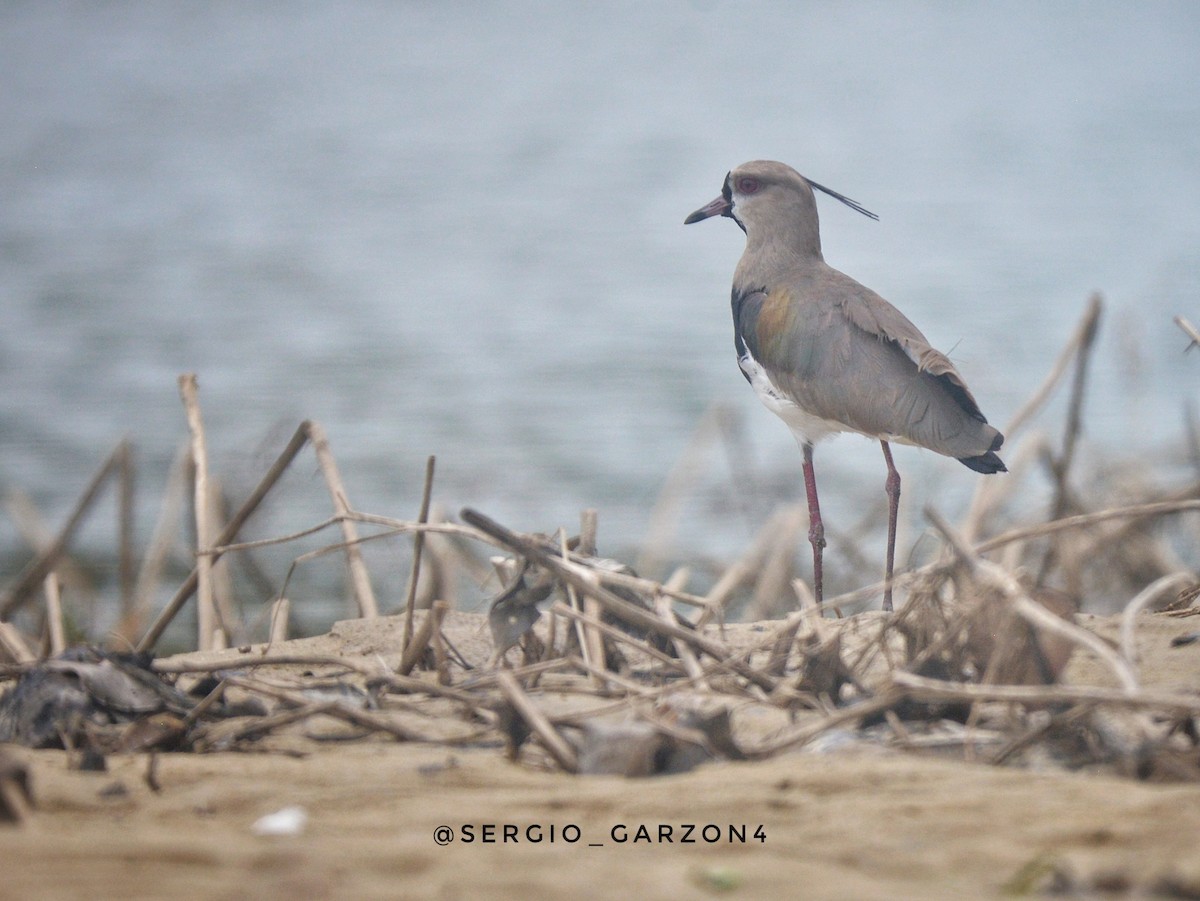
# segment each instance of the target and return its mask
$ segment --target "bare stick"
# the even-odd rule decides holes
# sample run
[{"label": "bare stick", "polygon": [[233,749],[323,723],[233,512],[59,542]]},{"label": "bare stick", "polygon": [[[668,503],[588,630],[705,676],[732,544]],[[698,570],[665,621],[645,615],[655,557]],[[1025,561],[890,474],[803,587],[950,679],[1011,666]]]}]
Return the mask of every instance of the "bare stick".
[{"label": "bare stick", "polygon": [[550,609],[556,614],[577,622],[583,623],[615,641],[629,645],[637,651],[675,669],[681,668],[679,662],[646,642],[602,621],[598,618],[573,608],[557,600]]},{"label": "bare stick", "polygon": [[[1093,295],[1084,323],[1085,327],[1080,336],[1078,350],[1075,356],[1075,367],[1069,402],[1062,450],[1060,455],[1050,455],[1050,469],[1056,486],[1049,519],[1054,520],[1061,518],[1067,510],[1070,497],[1068,478],[1070,468],[1074,460],[1076,444],[1082,427],[1082,409],[1089,363],[1098,326],[1101,303],[1099,295]],[[1051,544],[1043,557],[1038,582],[1042,581],[1049,572],[1058,556],[1058,548]]]},{"label": "bare stick", "polygon": [[[807,609],[794,612],[780,622],[779,626],[757,639],[749,645],[705,665],[702,671],[706,677],[718,673],[736,671],[734,664],[740,661],[749,661],[756,653],[768,650],[773,651],[788,633],[793,633],[796,622],[818,616],[820,611],[827,608],[830,602]],[[779,683],[769,686],[761,682],[758,686],[772,692],[779,687]],[[818,626],[819,620],[813,619],[810,623],[813,627],[814,632],[819,632]],[[769,673],[770,659],[769,653],[767,666],[763,671]]]},{"label": "bare stick", "polygon": [[50,656],[56,656],[62,653],[66,648],[60,589],[57,573],[53,571],[46,576],[44,583],[47,626]]},{"label": "bare stick", "polygon": [[[153,661],[152,668],[155,672],[167,674],[217,673],[254,668],[281,666],[328,667],[338,672],[345,671],[357,673],[372,682],[376,682],[398,692],[426,694],[450,699],[480,710],[484,709],[479,699],[465,691],[410,676],[401,676],[380,670],[381,665],[351,658],[320,655],[301,655],[291,654],[271,656],[259,656],[255,654],[215,661],[185,662],[170,660]],[[476,688],[485,680],[475,680],[470,686]],[[554,666],[545,668],[558,668],[564,661],[553,661]]]},{"label": "bare stick", "polygon": [[[598,690],[607,690],[609,683],[606,676],[604,642],[600,630],[588,625],[602,620],[602,609],[597,602],[589,596],[583,599],[582,610],[588,617],[575,620],[574,624],[580,639],[580,652],[591,679]],[[579,540],[577,550],[580,555],[598,555],[598,513],[593,507],[581,511]],[[571,608],[578,611],[581,606],[574,587],[567,584],[567,593]],[[560,536],[561,555],[565,561],[570,559],[566,536],[563,532]]]},{"label": "bare stick", "polygon": [[1181,315],[1177,315],[1172,319],[1177,325],[1191,340],[1188,346],[1188,351],[1193,346],[1200,346],[1200,331],[1188,320]]},{"label": "bare stick", "polygon": [[[362,524],[387,526],[385,531],[365,536],[356,537],[355,543],[361,544],[374,540],[402,534],[421,532],[465,537],[485,542],[490,540],[477,530],[454,523],[434,522],[422,524],[352,511],[344,515],[333,515],[311,526],[283,535],[219,545],[209,548],[204,552],[215,555],[287,544],[337,525],[348,519]],[[314,559],[325,554],[342,551],[349,545],[343,541],[301,555],[298,560]]]},{"label": "bare stick", "polygon": [[[615,673],[593,667],[578,656],[573,655],[564,659],[574,667],[614,688],[608,688],[606,692],[598,692],[598,694],[611,696],[619,690],[625,693],[624,697],[618,696],[616,703],[581,713],[570,719],[581,721],[599,715],[612,709],[628,709],[630,695],[648,699],[662,696],[663,690],[659,688],[651,688],[620,676]],[[567,717],[556,718],[556,722],[563,722]],[[676,683],[684,686],[688,683]]]},{"label": "bare stick", "polygon": [[357,531],[353,521],[346,516],[350,511],[346,493],[324,431],[318,423],[310,420],[307,424],[307,432],[331,495],[335,512],[342,517],[340,524],[346,544],[347,565],[360,616],[365,619],[378,617],[378,608],[368,574],[359,549]]},{"label": "bare stick", "polygon": [[[357,516],[349,517],[338,515],[333,515],[315,524],[293,532],[267,538],[255,539],[216,545],[202,552],[214,556],[218,556],[230,553],[288,544],[341,524],[344,519],[350,518],[361,521]],[[342,541],[307,552],[296,558],[296,562],[304,562],[328,554],[346,551],[347,543]],[[361,544],[371,540],[409,532],[417,529],[394,528],[388,531],[355,538],[355,542]]]},{"label": "bare stick", "polygon": [[[38,555],[51,546],[54,537],[42,520],[41,513],[30,496],[20,488],[10,488],[4,493],[4,503],[5,509],[23,541]],[[52,568],[59,574],[60,580],[64,585],[74,585],[85,586],[91,582],[90,578],[72,558],[64,554]]]},{"label": "bare stick", "polygon": [[574,773],[578,768],[578,761],[575,752],[561,736],[518,684],[512,673],[506,670],[497,670],[495,674],[496,682],[501,692],[538,738],[541,743],[564,771]]},{"label": "bare stick", "polygon": [[[691,573],[687,566],[679,566],[662,585],[662,590],[654,592],[654,609],[660,616],[673,624],[679,624],[679,618],[671,601],[671,595],[666,592],[681,589],[688,583]],[[696,656],[686,644],[679,642],[673,646],[683,663],[684,669],[697,684],[708,690],[708,682],[704,677],[704,673]]]},{"label": "bare stick", "polygon": [[1082,410],[1088,374],[1088,368],[1097,333],[1102,305],[1100,294],[1093,294],[1082,324],[1065,430],[1062,453],[1056,462],[1056,476],[1060,484],[1060,494],[1056,499],[1052,519],[1059,518],[1063,513],[1066,500],[1066,478],[1075,454],[1075,450],[1082,425]]},{"label": "bare stick", "polygon": [[[331,711],[340,702],[333,700],[312,703],[308,705],[252,718],[245,725],[230,732],[223,731],[221,735],[221,745],[226,748],[239,741],[258,739],[277,729],[321,715],[333,715]],[[203,739],[196,742],[198,746],[203,744]]]},{"label": "bare stick", "polygon": [[[215,545],[226,545],[235,537],[245,523],[258,507],[308,440],[307,423],[302,423],[293,435],[288,444],[249,497],[216,539]],[[137,651],[147,651],[154,647],[164,631],[196,589],[198,582],[198,568],[195,568],[178,590],[137,645]],[[215,559],[220,556],[219,550],[202,554]]]},{"label": "bare stick", "polygon": [[[682,643],[678,643],[674,646],[685,671],[696,686],[703,690],[708,690],[709,688],[702,669],[694,653],[690,647]],[[658,595],[655,599],[655,607],[658,614],[666,623],[676,624],[675,614],[668,597],[664,595]]]},{"label": "bare stick", "polygon": [[378,674],[378,668],[352,658],[320,655],[293,654],[266,656],[264,646],[262,654],[244,654],[214,661],[210,660],[199,662],[180,661],[173,658],[152,661],[151,668],[155,673],[174,674],[209,673],[259,667],[293,665],[312,667],[326,666],[370,676]]},{"label": "bare stick", "polygon": [[[402,741],[427,741],[426,737],[402,726],[387,716],[353,706],[342,700],[338,700],[324,708],[321,712],[360,727],[389,734]],[[301,692],[283,689],[265,685],[259,682],[238,677],[228,677],[228,683],[252,692],[266,695],[300,707],[313,706],[311,701]]]},{"label": "bare stick", "polygon": [[288,636],[290,609],[290,603],[287,598],[281,597],[274,602],[271,608],[268,646],[286,641]]},{"label": "bare stick", "polygon": [[446,600],[435,600],[430,611],[434,619],[434,625],[432,631],[432,643],[438,684],[449,685],[451,681],[449,671],[446,644],[442,629],[445,616],[451,605]]},{"label": "bare stick", "polygon": [[[214,560],[211,573],[211,583],[217,618],[216,641],[220,646],[224,647],[244,630],[244,624],[235,602],[232,575],[228,560]],[[218,479],[209,479],[207,498],[209,506],[209,526],[210,532],[219,527],[223,517],[221,498],[222,491]]]},{"label": "bare stick", "polygon": [[0,811],[5,819],[18,825],[23,825],[31,816],[31,804],[27,789],[28,782],[24,766],[6,756],[0,760]]},{"label": "bare stick", "polygon": [[187,713],[183,720],[181,731],[185,731],[189,728],[203,716],[217,703],[223,698],[227,684],[223,678],[218,684]]},{"label": "bare stick", "polygon": [[1161,577],[1142,589],[1126,606],[1122,614],[1120,633],[1121,656],[1132,665],[1137,665],[1137,658],[1135,638],[1136,617],[1147,605],[1166,592],[1192,583],[1195,578],[1188,572],[1178,572]]},{"label": "bare stick", "polygon": [[135,511],[135,471],[131,444],[123,442],[118,462],[118,532],[119,536],[118,563],[122,619],[132,616],[135,599],[134,521]]},{"label": "bare stick", "polygon": [[[783,676],[786,671],[788,661],[798,633],[806,617],[806,612],[803,610],[789,614],[785,621],[785,627],[778,631],[776,639],[773,644],[767,664],[767,669],[773,676]],[[794,584],[804,585],[804,589],[796,588],[798,595],[801,590],[807,591],[807,586],[801,579],[795,579]]]},{"label": "bare stick", "polygon": [[[197,381],[194,373],[186,373],[179,376],[178,382],[191,437],[191,452],[194,475],[193,492],[197,548],[207,548],[212,542],[212,534],[210,530],[208,486],[208,465],[206,443],[197,394]],[[212,585],[213,558],[201,554],[197,559],[197,648],[202,651],[213,648],[216,619]]]},{"label": "bare stick", "polygon": [[404,646],[400,664],[397,669],[398,674],[407,676],[415,667],[420,660],[429,644],[435,623],[435,618],[430,610],[426,612],[420,625],[416,630],[410,642]]},{"label": "bare stick", "polygon": [[1024,596],[1018,596],[1013,602],[1015,611],[1030,623],[1046,631],[1053,632],[1087,649],[1097,656],[1111,668],[1124,689],[1128,692],[1136,692],[1139,686],[1136,674],[1130,665],[1106,643],[1093,633],[1055,615],[1043,606]]},{"label": "bare stick", "polygon": [[[581,605],[574,586],[567,582],[566,588],[571,607],[576,610],[581,610],[587,616],[576,619],[575,623],[580,641],[580,651],[585,663],[591,667],[591,678],[597,690],[603,691],[607,689],[607,681],[596,673],[603,672],[606,664],[603,637],[596,629],[590,627],[587,623],[601,620],[603,609],[599,602],[589,595],[585,595]],[[569,562],[570,558],[565,531],[560,530],[559,535],[562,560]]]},{"label": "bare stick", "polygon": [[136,576],[133,601],[128,611],[116,628],[116,632],[123,644],[133,645],[137,634],[142,628],[177,533],[181,507],[186,489],[187,461],[187,447],[181,446],[171,464],[158,515],[149,545]]},{"label": "bare stick", "polygon": [[[558,657],[549,660],[545,660],[504,671],[510,672],[517,678],[525,678],[552,671],[567,670],[573,665],[573,659],[566,657]],[[501,670],[493,669],[485,671],[477,671],[476,675],[471,676],[462,683],[462,689],[473,691],[492,686],[496,683],[496,674]]]},{"label": "bare stick", "polygon": [[16,578],[0,595],[0,619],[6,619],[27,600],[49,572],[55,567],[85,515],[89,511],[104,483],[117,468],[125,441],[121,441],[95,474],[69,516],[66,523],[48,546],[30,561]]},{"label": "bare stick", "polygon": [[[414,611],[425,532],[419,529],[414,533],[413,544],[413,558],[406,598],[405,619],[403,637],[403,646],[407,648],[412,636]],[[423,525],[428,521],[436,456],[430,455],[427,459],[422,499],[419,512],[418,523]]]},{"label": "bare stick", "polygon": [[598,548],[598,511],[592,507],[581,511],[580,520],[580,530],[578,552],[584,555],[598,555]]},{"label": "bare stick", "polygon": [[961,700],[974,702],[987,701],[1028,704],[1101,703],[1132,707],[1156,707],[1168,710],[1191,713],[1200,712],[1200,696],[1142,690],[1133,692],[1096,686],[1052,685],[1045,686],[1009,685],[988,685],[946,681],[919,676],[905,671],[896,671],[891,674],[892,684],[903,690],[906,696],[925,701]]},{"label": "bare stick", "polygon": [[1200,499],[1158,502],[1114,508],[1087,514],[1082,514],[1036,525],[1016,528],[986,540],[974,546],[975,553],[983,553],[1016,541],[1022,541],[1071,529],[1084,528],[1113,519],[1129,519],[1200,510]]},{"label": "bare stick", "polygon": [[28,646],[18,630],[10,623],[0,622],[0,649],[17,664],[30,664],[36,661],[37,657]]},{"label": "bare stick", "polygon": [[691,578],[692,572],[690,567],[686,565],[681,565],[675,569],[667,579],[661,586],[661,593],[670,597],[675,593],[683,590],[686,586]]},{"label": "bare stick", "polygon": [[892,689],[876,697],[840,710],[813,723],[803,726],[768,743],[762,748],[753,752],[746,752],[753,757],[763,757],[772,755],[784,750],[792,749],[805,745],[824,733],[845,723],[856,721],[864,717],[891,709],[903,696],[899,690]]},{"label": "bare stick", "polygon": [[[423,566],[428,574],[423,591],[419,590],[417,597],[418,606],[424,602],[422,594],[449,602],[452,610],[458,607],[457,550],[451,540],[437,533],[427,532],[423,550]],[[441,504],[433,503],[429,511],[429,520],[441,520],[445,518],[445,510]]]},{"label": "bare stick", "polygon": [[1032,625],[1042,630],[1056,634],[1092,652],[1111,668],[1125,690],[1131,693],[1138,690],[1137,676],[1128,662],[1114,651],[1096,635],[1052,613],[1043,606],[1031,600],[1013,576],[995,564],[977,557],[974,553],[934,510],[927,507],[925,512],[928,519],[943,536],[961,562],[968,566],[975,577],[997,589],[1006,597],[1016,613]]}]

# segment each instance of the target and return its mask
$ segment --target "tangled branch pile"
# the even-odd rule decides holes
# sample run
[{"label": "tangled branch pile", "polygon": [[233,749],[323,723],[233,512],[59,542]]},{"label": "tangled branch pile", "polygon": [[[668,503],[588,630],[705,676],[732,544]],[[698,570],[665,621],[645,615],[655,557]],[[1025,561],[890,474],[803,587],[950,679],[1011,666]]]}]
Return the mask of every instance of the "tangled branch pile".
[{"label": "tangled branch pile", "polygon": [[[65,647],[53,585],[74,527],[100,482],[121,467],[107,463],[69,524],[0,595],[0,641],[11,686],[0,700],[0,741],[72,748],[83,765],[102,765],[105,754],[165,750],[209,751],[358,737],[502,747],[511,759],[575,772],[644,775],[685,770],[707,759],[758,759],[798,749],[893,748],[1023,766],[1102,767],[1145,779],[1200,779],[1200,691],[1171,671],[1171,662],[1196,653],[1197,575],[1181,556],[1200,544],[1200,449],[1193,448],[1195,477],[1182,487],[1149,486],[1109,507],[1097,505],[1098,491],[1082,492],[1074,467],[1087,357],[1100,307],[1096,301],[1044,387],[1004,431],[1017,432],[1074,360],[1073,398],[1061,448],[1037,440],[1017,447],[1009,480],[983,488],[958,528],[925,511],[941,549],[934,559],[895,577],[906,603],[892,616],[868,612],[841,618],[881,588],[875,585],[815,606],[798,578],[772,596],[783,617],[770,622],[723,624],[736,590],[781,583],[773,552],[794,558],[795,542],[759,541],[702,596],[688,592],[686,572],[655,582],[597,554],[595,514],[585,514],[579,537],[524,534],[466,508],[460,522],[430,521],[431,459],[419,519],[407,522],[351,509],[320,426],[304,422],[255,492],[223,526],[205,503],[203,433],[192,381],[181,381],[193,431],[198,548],[196,568],[136,642],[137,654]],[[344,541],[296,560],[344,553],[360,618],[337,623],[328,635],[287,641],[287,580],[271,601],[270,641],[250,643],[221,597],[213,571],[222,557],[297,540],[301,535],[235,544],[240,528],[302,448],[313,444],[334,500],[334,516],[301,534],[336,525]],[[381,618],[359,547],[365,541],[410,533],[415,540],[404,613]],[[454,560],[480,585],[474,546],[503,551],[492,563],[503,584],[484,614],[458,612],[436,594]],[[1050,476],[1052,503],[1041,521],[998,528],[1015,514],[1006,504],[1040,459]],[[195,596],[199,652],[154,661],[151,653],[171,621]],[[18,618],[39,585],[45,589],[44,654],[35,654]],[[1128,598],[1119,617],[1080,614],[1078,605],[1098,581]],[[423,565],[443,574],[421,601]],[[131,603],[123,623],[131,630],[144,612]]]}]

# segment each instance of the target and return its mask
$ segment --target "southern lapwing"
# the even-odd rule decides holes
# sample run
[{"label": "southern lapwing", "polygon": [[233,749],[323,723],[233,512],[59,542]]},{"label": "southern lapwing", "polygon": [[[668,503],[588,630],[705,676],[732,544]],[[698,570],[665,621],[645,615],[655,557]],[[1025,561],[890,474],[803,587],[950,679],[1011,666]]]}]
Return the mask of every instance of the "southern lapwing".
[{"label": "southern lapwing", "polygon": [[746,247],[734,273],[732,296],[735,348],[740,369],[763,403],[786,423],[802,449],[814,566],[814,594],[822,601],[822,552],[825,542],[813,466],[813,447],[817,441],[840,432],[855,432],[880,441],[888,472],[885,488],[889,502],[884,610],[892,610],[892,584],[900,477],[893,462],[889,441],[919,446],[956,459],[975,471],[989,474],[1007,470],[997,453],[1004,437],[988,423],[958,371],[899,310],[870,290],[823,261],[814,189],[820,190],[873,219],[879,218],[856,202],[800,175],[786,164],[756,160],[742,165],[727,174],[721,196],[685,218],[685,225],[719,215],[732,218],[746,234]]}]

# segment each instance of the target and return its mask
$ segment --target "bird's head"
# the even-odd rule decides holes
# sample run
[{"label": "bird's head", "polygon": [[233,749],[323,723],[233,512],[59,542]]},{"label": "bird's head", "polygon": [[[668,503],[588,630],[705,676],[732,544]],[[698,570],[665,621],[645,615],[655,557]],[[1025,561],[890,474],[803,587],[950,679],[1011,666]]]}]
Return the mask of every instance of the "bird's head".
[{"label": "bird's head", "polygon": [[752,244],[770,241],[783,241],[797,249],[810,251],[820,255],[819,224],[813,189],[820,190],[873,219],[879,218],[851,199],[802,176],[788,165],[774,161],[752,161],[739,166],[727,174],[720,196],[691,214],[684,220],[687,225],[718,215],[732,218],[747,235],[748,242]]}]

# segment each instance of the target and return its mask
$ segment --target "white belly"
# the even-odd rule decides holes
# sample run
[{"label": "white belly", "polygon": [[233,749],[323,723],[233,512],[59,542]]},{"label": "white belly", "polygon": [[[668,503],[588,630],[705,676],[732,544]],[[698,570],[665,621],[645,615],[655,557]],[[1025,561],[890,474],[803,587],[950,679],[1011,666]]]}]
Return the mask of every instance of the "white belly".
[{"label": "white belly", "polygon": [[778,416],[788,427],[799,444],[812,444],[837,433],[854,430],[844,424],[810,414],[777,389],[763,367],[749,355],[745,354],[739,359],[739,365],[747,375],[757,395],[766,408]]}]

